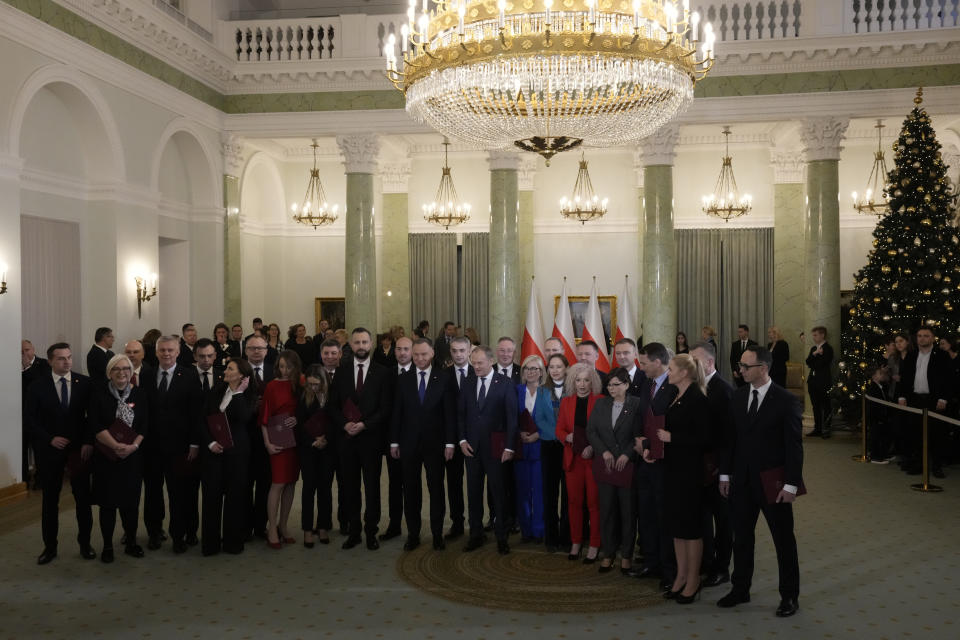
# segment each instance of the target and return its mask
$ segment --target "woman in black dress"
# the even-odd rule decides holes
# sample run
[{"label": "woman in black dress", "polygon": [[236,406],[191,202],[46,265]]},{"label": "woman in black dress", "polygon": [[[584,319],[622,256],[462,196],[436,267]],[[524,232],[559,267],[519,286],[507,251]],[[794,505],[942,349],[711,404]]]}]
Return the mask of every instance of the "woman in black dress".
[{"label": "woman in black dress", "polygon": [[288,332],[288,339],[283,348],[296,352],[299,357],[304,368],[315,362],[317,357],[316,348],[310,337],[306,336],[306,329],[304,324],[296,324],[291,326]]},{"label": "woman in black dress", "polygon": [[690,349],[687,337],[684,331],[679,331],[676,336],[675,341],[675,354],[684,354],[689,353]]},{"label": "woman in black dress", "polygon": [[228,361],[222,382],[218,383],[206,397],[205,415],[210,416],[220,413],[225,414],[234,446],[226,449],[212,436],[205,419],[201,428],[204,446],[202,476],[202,555],[207,556],[218,554],[221,548],[228,553],[239,555],[244,549],[246,509],[249,495],[246,491],[250,453],[250,432],[256,428],[256,411],[259,399],[255,384],[251,384],[253,372],[251,365],[244,359],[233,358]]},{"label": "woman in black dress", "polygon": [[770,378],[777,384],[782,387],[786,387],[787,363],[789,359],[789,345],[783,337],[779,329],[775,326],[771,326],[767,331],[769,341],[767,347],[771,353],[773,361],[769,374]]},{"label": "woman in black dress", "polygon": [[[304,534],[304,547],[313,548],[316,540],[323,544],[330,544],[329,531],[332,527],[332,484],[337,461],[334,447],[329,443],[326,431],[329,425],[326,413],[326,403],[329,397],[328,378],[322,364],[314,364],[307,369],[304,387],[297,404],[297,426],[295,430],[302,477],[301,523]],[[316,508],[316,519],[314,519],[314,504]]]},{"label": "woman in black dress", "polygon": [[704,473],[704,457],[709,439],[710,408],[706,398],[703,367],[701,363],[688,354],[674,356],[669,365],[669,382],[677,387],[678,394],[665,415],[665,429],[658,429],[657,436],[665,444],[664,461],[665,466],[664,485],[664,525],[673,538],[677,564],[677,577],[666,597],[684,605],[693,602],[700,592],[700,568],[703,549],[703,529],[702,500]]},{"label": "woman in black dress", "polygon": [[[130,381],[134,369],[127,355],[118,354],[107,363],[107,379],[105,383],[98,381],[91,397],[88,415],[89,424],[97,443],[93,461],[93,502],[99,505],[99,520],[103,542],[101,561],[109,563],[114,561],[113,537],[118,509],[125,536],[125,554],[139,559],[145,554],[136,541],[142,480],[142,456],[139,449],[147,430],[148,410],[147,395],[143,387],[133,386]],[[119,421],[133,430],[137,435],[130,444],[119,443],[109,431]]]}]

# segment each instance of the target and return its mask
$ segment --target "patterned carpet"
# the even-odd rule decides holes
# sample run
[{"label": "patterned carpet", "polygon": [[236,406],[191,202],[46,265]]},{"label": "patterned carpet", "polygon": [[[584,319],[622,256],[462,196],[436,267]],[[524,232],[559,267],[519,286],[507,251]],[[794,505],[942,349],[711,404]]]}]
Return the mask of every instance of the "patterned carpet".
[{"label": "patterned carpet", "polygon": [[[80,559],[74,540],[76,527],[71,509],[61,514],[60,557],[43,568],[34,563],[41,549],[39,523],[26,512],[37,507],[39,495],[0,514],[0,638],[357,638],[490,640],[496,638],[707,638],[717,640],[845,638],[946,640],[960,637],[960,468],[948,467],[944,493],[925,495],[909,490],[911,479],[894,467],[853,463],[848,457],[858,449],[855,440],[837,437],[828,441],[805,439],[805,479],[810,492],[796,508],[801,567],[800,613],[786,621],[775,618],[777,574],[772,545],[763,522],[758,526],[757,563],[751,603],[727,611],[714,604],[727,590],[726,586],[705,590],[701,601],[685,607],[663,601],[647,607],[642,584],[614,572],[601,576],[590,567],[568,567],[564,554],[548,556],[512,538],[513,553],[505,559],[483,557],[494,552],[492,543],[470,558],[454,544],[441,554],[424,547],[403,560],[402,537],[385,543],[379,551],[341,550],[338,535],[330,545],[307,550],[299,543],[274,552],[262,543],[250,545],[244,555],[202,558],[196,548],[179,557],[167,546],[138,561],[119,553],[113,565]],[[609,585],[631,601],[631,608],[614,610],[601,592],[561,611],[544,612],[539,602],[522,611],[519,603],[488,597],[454,600],[437,594],[446,587],[472,592],[471,582],[493,571],[505,594],[532,589],[520,568],[539,573],[554,571],[568,581],[568,571],[583,571],[583,588]],[[538,601],[558,598],[556,590],[542,589]],[[415,586],[397,574],[420,574]],[[100,548],[99,534],[94,532],[94,547]],[[296,506],[290,523],[300,520]]]}]

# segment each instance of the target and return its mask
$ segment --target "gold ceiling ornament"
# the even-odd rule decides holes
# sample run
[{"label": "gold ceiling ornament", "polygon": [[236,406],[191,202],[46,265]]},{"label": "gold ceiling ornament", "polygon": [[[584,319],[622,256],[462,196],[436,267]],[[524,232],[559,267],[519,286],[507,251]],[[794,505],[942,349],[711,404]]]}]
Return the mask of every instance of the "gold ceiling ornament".
[{"label": "gold ceiling ornament", "polygon": [[726,222],[730,219],[746,215],[752,208],[752,195],[739,193],[732,167],[732,160],[729,150],[729,138],[731,131],[729,126],[725,126],[722,131],[725,138],[725,153],[722,160],[721,171],[718,177],[713,194],[702,196],[702,210],[708,215],[722,219]]},{"label": "gold ceiling ornament", "polygon": [[452,179],[451,172],[448,162],[448,148],[450,144],[448,139],[444,137],[444,164],[440,182],[433,202],[423,205],[424,219],[428,222],[442,226],[448,230],[450,226],[456,226],[469,220],[471,208],[470,204],[460,202]]},{"label": "gold ceiling ornament", "polygon": [[335,204],[331,206],[327,201],[324,189],[320,180],[317,164],[317,153],[318,145],[316,139],[313,139],[311,146],[313,150],[313,167],[310,171],[310,176],[303,202],[299,205],[295,203],[291,206],[293,221],[307,226],[311,226],[315,229],[321,226],[331,224],[337,220],[338,216],[337,211],[339,207]]},{"label": "gold ceiling ornament", "polygon": [[689,0],[444,0],[435,2],[409,0],[408,23],[401,28],[400,41],[391,33],[384,48],[388,78],[405,94],[407,113],[444,134],[489,149],[514,146],[541,154],[547,161],[555,154],[585,144],[595,146],[621,145],[644,138],[684,111],[693,100],[694,85],[713,67],[715,34],[710,23],[701,25],[699,13],[689,11]]},{"label": "gold ceiling ornament", "polygon": [[882,146],[882,129],[886,127],[879,118],[874,128],[877,129],[878,147],[874,155],[874,161],[863,193],[859,194],[855,190],[852,194],[854,209],[862,214],[875,215],[879,218],[889,212],[889,204],[886,192],[886,184],[887,170],[884,153]]},{"label": "gold ceiling ornament", "polygon": [[563,197],[560,202],[560,213],[565,219],[578,221],[584,224],[589,221],[601,218],[607,213],[608,198],[600,199],[594,191],[588,169],[588,164],[582,153],[579,163],[579,168],[571,199]]}]

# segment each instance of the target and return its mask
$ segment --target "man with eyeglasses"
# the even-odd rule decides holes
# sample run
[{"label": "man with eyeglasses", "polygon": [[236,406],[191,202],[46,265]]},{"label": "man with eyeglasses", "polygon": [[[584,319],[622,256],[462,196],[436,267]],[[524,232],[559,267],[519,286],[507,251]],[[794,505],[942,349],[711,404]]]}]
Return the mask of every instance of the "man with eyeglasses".
[{"label": "man with eyeglasses", "polygon": [[792,505],[800,488],[803,459],[801,418],[802,410],[798,398],[773,382],[768,375],[773,362],[770,352],[764,347],[752,345],[742,353],[738,363],[745,385],[735,391],[730,406],[731,429],[728,435],[727,454],[720,464],[719,493],[729,498],[734,529],[734,571],[732,577],[732,590],[717,603],[722,609],[749,602],[754,565],[755,528],[759,513],[763,513],[775,545],[779,574],[780,604],[775,613],[779,617],[790,617],[798,611],[799,569]]},{"label": "man with eyeglasses", "polygon": [[[250,451],[247,495],[251,497],[248,499],[247,522],[248,538],[253,536],[266,537],[267,511],[267,502],[271,481],[271,471],[269,457],[264,445],[262,436],[257,431],[250,434]],[[247,338],[244,350],[247,361],[253,370],[252,381],[261,395],[267,383],[274,378],[273,364],[265,360],[268,350],[266,339],[256,335],[252,335]]]}]

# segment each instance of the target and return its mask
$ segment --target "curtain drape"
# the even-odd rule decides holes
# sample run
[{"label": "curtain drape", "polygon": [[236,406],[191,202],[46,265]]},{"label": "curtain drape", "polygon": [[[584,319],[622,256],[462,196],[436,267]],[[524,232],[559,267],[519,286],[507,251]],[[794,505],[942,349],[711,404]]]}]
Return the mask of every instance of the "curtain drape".
[{"label": "curtain drape", "polygon": [[[45,351],[50,344],[61,341],[71,343],[76,371],[83,370],[85,348],[81,333],[80,231],[78,224],[21,215],[22,328],[24,338],[32,341],[39,356],[45,357]],[[90,343],[94,336],[89,336]]]},{"label": "curtain drape", "polygon": [[462,243],[460,289],[460,321],[464,329],[471,327],[477,330],[481,341],[489,345],[488,306],[488,255],[489,233],[464,233]]},{"label": "curtain drape", "polygon": [[718,332],[718,349],[717,366],[722,375],[729,378],[731,374],[729,360],[730,346],[736,338],[736,329],[739,324],[749,325],[751,338],[760,344],[766,345],[766,332],[773,320],[773,228],[757,229],[685,229],[676,231],[677,245],[679,297],[678,304],[678,328],[686,333],[691,343],[699,342],[701,326],[712,325]]},{"label": "curtain drape", "polygon": [[457,309],[457,243],[455,234],[441,233],[427,233],[423,234],[408,234],[409,252],[411,307],[411,327],[416,327],[421,320],[426,320],[430,323],[431,339],[437,334],[445,321],[455,320]]}]

